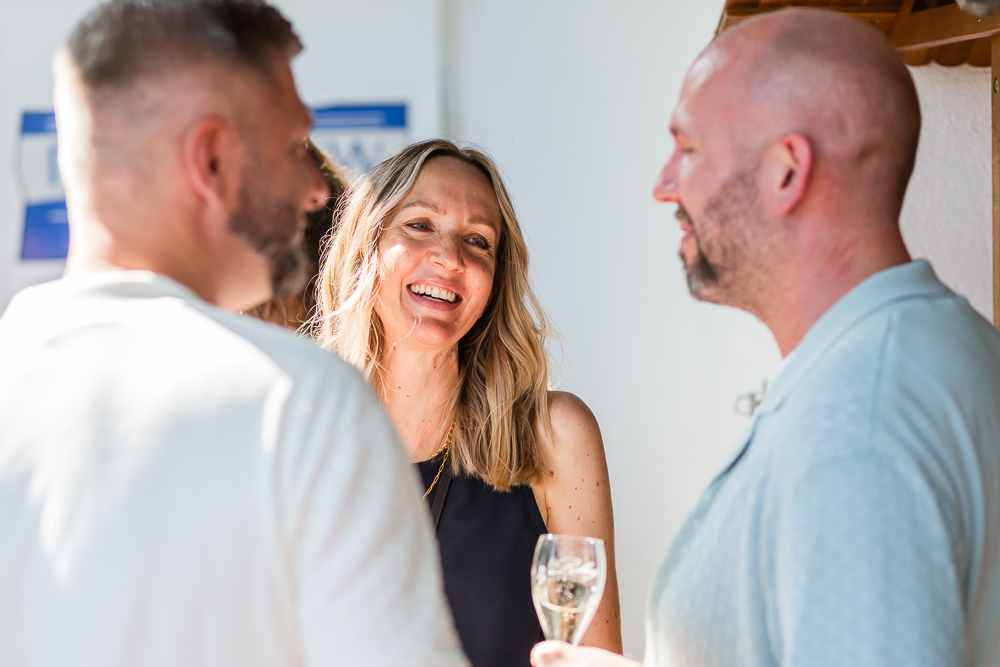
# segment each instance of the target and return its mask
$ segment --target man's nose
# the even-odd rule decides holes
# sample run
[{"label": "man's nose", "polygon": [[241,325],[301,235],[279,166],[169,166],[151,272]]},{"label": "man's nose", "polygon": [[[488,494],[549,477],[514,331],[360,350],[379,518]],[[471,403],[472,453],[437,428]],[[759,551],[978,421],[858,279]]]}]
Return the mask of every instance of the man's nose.
[{"label": "man's nose", "polygon": [[653,197],[658,201],[668,203],[676,203],[678,200],[678,194],[677,179],[678,173],[675,164],[675,159],[673,156],[670,161],[663,167],[653,189]]}]

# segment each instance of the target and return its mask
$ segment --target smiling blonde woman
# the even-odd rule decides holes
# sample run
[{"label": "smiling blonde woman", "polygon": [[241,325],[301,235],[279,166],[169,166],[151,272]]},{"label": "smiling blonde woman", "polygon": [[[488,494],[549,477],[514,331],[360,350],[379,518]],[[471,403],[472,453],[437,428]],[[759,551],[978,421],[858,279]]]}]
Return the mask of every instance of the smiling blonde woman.
[{"label": "smiling blonde woman", "polygon": [[545,316],[528,280],[528,254],[509,195],[495,166],[484,153],[440,139],[413,144],[363,175],[346,192],[338,226],[327,248],[317,287],[318,312],[311,326],[317,342],[359,368],[384,404],[410,457],[419,467],[435,510],[446,588],[462,643],[475,667],[527,665],[530,648],[543,637],[531,602],[529,572],[535,541],[544,531],[602,537],[608,549],[609,574],[604,599],[582,643],[621,652],[621,638],[610,489],[603,446],[597,422],[584,403],[571,394],[548,390]]}]

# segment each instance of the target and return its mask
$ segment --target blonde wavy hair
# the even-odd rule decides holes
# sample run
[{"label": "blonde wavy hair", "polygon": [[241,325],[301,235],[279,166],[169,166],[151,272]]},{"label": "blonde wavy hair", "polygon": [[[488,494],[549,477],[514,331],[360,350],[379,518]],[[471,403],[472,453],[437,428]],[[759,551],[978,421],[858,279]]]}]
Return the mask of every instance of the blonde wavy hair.
[{"label": "blonde wavy hair", "polygon": [[450,411],[455,423],[451,457],[454,471],[478,476],[500,491],[541,479],[547,462],[542,438],[552,435],[548,409],[548,368],[545,345],[548,334],[545,314],[529,283],[528,252],[510,198],[497,168],[487,155],[472,147],[460,147],[449,141],[437,139],[413,144],[360,176],[345,192],[337,226],[325,249],[317,287],[317,313],[309,328],[319,345],[359,368],[376,393],[383,393],[382,361],[386,344],[382,323],[375,310],[382,269],[378,253],[381,234],[389,225],[427,160],[447,155],[477,167],[492,184],[502,221],[496,251],[496,268],[489,305],[458,345],[459,378]]}]

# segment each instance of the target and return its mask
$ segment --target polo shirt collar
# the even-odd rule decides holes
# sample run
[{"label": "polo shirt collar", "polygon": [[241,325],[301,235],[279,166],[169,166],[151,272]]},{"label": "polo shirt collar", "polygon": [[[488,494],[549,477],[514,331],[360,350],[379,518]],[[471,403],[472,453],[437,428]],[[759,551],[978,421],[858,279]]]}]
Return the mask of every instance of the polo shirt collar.
[{"label": "polo shirt collar", "polygon": [[760,417],[778,409],[795,388],[823,358],[828,350],[839,341],[841,337],[857,323],[872,313],[894,302],[917,297],[950,294],[949,290],[937,278],[927,260],[917,260],[885,269],[867,278],[842,297],[816,321],[789,356],[787,365],[783,368],[755,413],[751,422],[716,479],[725,475],[742,456],[752,437]]},{"label": "polo shirt collar", "polygon": [[948,294],[949,290],[937,278],[929,262],[921,259],[885,269],[867,278],[842,297],[817,320],[793,351],[793,357],[777,378],[758,409],[760,415],[778,409],[795,387],[842,337],[849,330],[857,323],[872,313],[892,303],[916,297]]}]

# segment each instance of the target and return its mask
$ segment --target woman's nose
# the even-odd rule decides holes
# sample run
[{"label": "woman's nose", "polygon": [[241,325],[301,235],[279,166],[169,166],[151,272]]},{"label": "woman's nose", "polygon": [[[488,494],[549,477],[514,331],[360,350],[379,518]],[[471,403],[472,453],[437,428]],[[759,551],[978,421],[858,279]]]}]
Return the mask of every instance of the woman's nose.
[{"label": "woman's nose", "polygon": [[463,262],[461,242],[447,235],[442,235],[439,240],[431,256],[432,261],[447,269],[452,270],[456,268],[461,267]]}]

